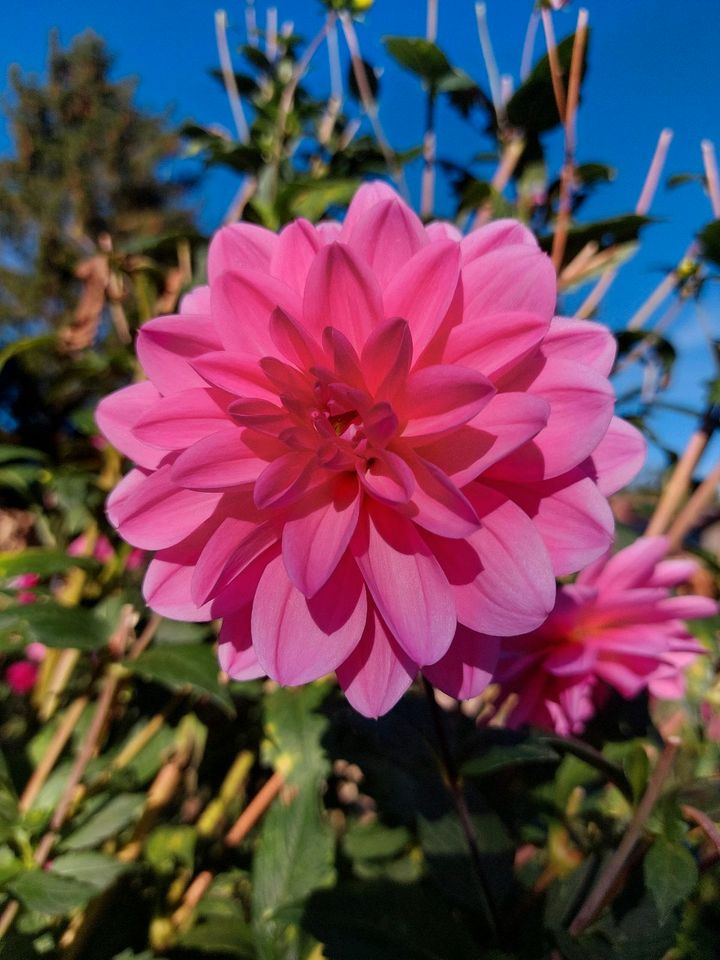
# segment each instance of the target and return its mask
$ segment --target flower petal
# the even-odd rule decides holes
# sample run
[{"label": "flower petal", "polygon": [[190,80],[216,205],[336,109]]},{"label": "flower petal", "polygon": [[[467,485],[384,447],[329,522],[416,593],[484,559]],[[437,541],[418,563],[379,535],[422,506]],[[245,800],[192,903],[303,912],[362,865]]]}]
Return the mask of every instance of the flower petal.
[{"label": "flower petal", "polygon": [[109,515],[123,538],[140,549],[157,550],[172,546],[178,543],[190,534],[213,513],[221,498],[221,494],[186,490],[175,484],[170,477],[171,465],[164,465],[135,485],[127,496],[108,504]]},{"label": "flower petal", "polygon": [[565,576],[585,567],[605,553],[613,543],[614,523],[612,512],[606,499],[590,479],[576,471],[562,477],[537,483],[516,484],[504,483],[494,488],[518,504],[531,519],[542,537],[551,559],[555,576]]},{"label": "flower petal", "polygon": [[211,287],[223,273],[245,267],[260,270],[268,270],[272,255],[279,238],[271,231],[257,225],[246,223],[233,223],[218,230],[211,241],[208,253],[208,273]]},{"label": "flower petal", "polygon": [[496,220],[474,230],[462,239],[461,246],[463,264],[468,264],[482,256],[505,246],[527,245],[531,247],[537,248],[537,240],[531,231],[517,220],[508,218]]},{"label": "flower petal", "polygon": [[324,586],[309,600],[293,585],[287,574],[281,556],[269,563],[259,582],[252,609],[252,637],[258,660],[265,673],[283,685],[297,685],[312,681],[335,669],[346,659],[359,641],[364,629],[367,611],[366,593],[355,563],[350,555],[346,554]]},{"label": "flower petal", "polygon": [[434,662],[446,652],[454,634],[456,623],[455,610],[447,579],[434,556],[411,522],[388,508],[369,500],[351,545],[362,574],[380,613],[393,635],[413,661],[421,665]]},{"label": "flower petal", "polygon": [[331,326],[343,333],[357,350],[361,348],[373,328],[382,321],[382,297],[376,280],[371,271],[352,250],[340,243],[331,243],[321,249],[313,262],[307,278],[303,306],[304,324],[313,336],[320,336],[326,327]]},{"label": "flower petal", "polygon": [[310,222],[301,218],[289,224],[280,232],[275,245],[270,265],[270,273],[301,294],[303,292],[310,267],[316,255],[323,244],[316,230]]},{"label": "flower petal", "polygon": [[234,680],[243,681],[264,677],[265,673],[260,665],[252,643],[251,620],[252,605],[248,604],[236,612],[225,617],[218,638],[218,657],[220,668]]},{"label": "flower petal", "polygon": [[181,450],[201,439],[225,427],[234,426],[226,411],[228,400],[227,394],[215,389],[194,388],[161,399],[151,405],[149,410],[136,422],[132,432],[141,441],[168,450]]},{"label": "flower petal", "polygon": [[152,469],[158,466],[167,453],[137,438],[133,432],[134,425],[161,396],[156,389],[148,380],[118,390],[101,400],[96,409],[95,417],[98,427],[111,444],[123,454],[140,466]]},{"label": "flower petal", "polygon": [[462,276],[465,294],[465,319],[473,322],[511,311],[521,311],[530,312],[550,320],[554,314],[557,295],[555,272],[550,258],[539,250],[538,246],[527,243],[504,246],[494,250],[463,266]]},{"label": "flower petal", "polygon": [[494,315],[491,322],[478,321],[459,324],[450,331],[444,357],[447,363],[457,363],[479,370],[486,376],[491,378],[499,376],[521,360],[541,342],[549,327],[547,319],[536,314],[525,312],[512,312]]},{"label": "flower petal", "polygon": [[420,356],[441,326],[454,298],[459,278],[459,245],[451,241],[440,241],[432,243],[420,250],[398,271],[385,290],[383,296],[385,316],[405,319],[408,323],[412,334],[416,359]]},{"label": "flower petal", "polygon": [[617,343],[609,329],[602,325],[591,321],[560,317],[554,317],[550,325],[549,330],[543,342],[542,353],[548,357],[568,359],[592,367],[604,376],[608,376],[612,369],[617,349]]},{"label": "flower petal", "polygon": [[397,643],[375,607],[371,605],[362,637],[350,655],[336,670],[338,680],[348,700],[356,710],[367,717],[376,718],[388,712],[399,700],[411,684],[417,673],[417,667]]},{"label": "flower petal", "polygon": [[382,289],[386,288],[395,275],[414,254],[428,243],[421,221],[407,205],[398,199],[389,199],[378,202],[365,212],[354,227],[348,241],[353,250],[360,254],[372,269]]},{"label": "flower petal", "polygon": [[159,317],[143,325],[139,331],[136,343],[137,356],[146,374],[161,393],[168,394],[195,387],[205,387],[205,382],[192,366],[191,361],[203,354],[220,349],[221,344],[210,319],[197,316],[180,315]]},{"label": "flower petal", "polygon": [[355,193],[347,211],[339,238],[345,242],[349,239],[356,225],[368,210],[383,200],[399,200],[399,196],[391,186],[379,179],[362,184]]},{"label": "flower petal", "polygon": [[183,451],[171,467],[171,477],[177,484],[188,489],[221,491],[240,484],[253,483],[268,465],[267,461],[259,458],[243,441],[244,430],[230,426],[205,437]]},{"label": "flower petal", "polygon": [[448,695],[459,700],[469,699],[479,695],[493,679],[493,674],[498,658],[500,646],[498,638],[478,633],[458,623],[455,637],[446,654],[436,663],[423,668],[423,673],[433,685]]},{"label": "flower petal", "polygon": [[457,607],[458,620],[473,630],[496,636],[513,636],[536,629],[547,617],[553,607],[555,596],[555,584],[550,559],[539,534],[526,514],[511,501],[487,486],[475,482],[464,489],[480,520],[480,529],[464,541],[442,539],[428,533],[425,537],[450,582]]},{"label": "flower petal", "polygon": [[466,423],[477,415],[489,402],[496,391],[488,379],[470,368],[450,365],[434,365],[415,371],[408,379],[405,394],[397,403],[398,414],[409,418],[402,435],[405,439],[428,436],[446,432]]},{"label": "flower petal", "polygon": [[269,330],[270,318],[274,310],[278,307],[291,316],[300,316],[301,301],[297,292],[281,281],[257,269],[243,268],[220,275],[212,286],[212,310],[213,320],[226,349],[256,356],[275,355],[276,351]]},{"label": "flower petal", "polygon": [[361,499],[357,482],[353,477],[341,475],[330,490],[323,490],[321,498],[303,515],[286,521],[282,533],[283,557],[287,573],[294,585],[307,597],[312,597],[327,581],[344,554],[357,524]]},{"label": "flower petal", "polygon": [[589,458],[582,466],[595,481],[603,494],[609,496],[626,486],[637,474],[644,464],[647,452],[647,444],[641,433],[632,425],[618,417],[613,417],[606,433],[594,450]]}]

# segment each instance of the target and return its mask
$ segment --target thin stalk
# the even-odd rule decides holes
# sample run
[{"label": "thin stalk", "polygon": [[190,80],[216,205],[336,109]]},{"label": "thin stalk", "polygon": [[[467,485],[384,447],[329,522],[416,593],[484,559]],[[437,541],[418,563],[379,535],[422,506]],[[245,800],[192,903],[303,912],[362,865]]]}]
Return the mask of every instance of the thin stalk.
[{"label": "thin stalk", "polygon": [[[436,93],[434,85],[429,84],[427,89],[425,133],[423,139],[423,164],[421,194],[421,217],[430,218],[434,205],[436,146],[435,119]],[[430,42],[435,42],[437,35],[438,11],[438,0],[427,0],[427,16],[426,39]]]},{"label": "thin stalk", "polygon": [[283,787],[284,781],[282,773],[276,771],[264,785],[243,811],[225,836],[225,844],[232,847],[239,845],[262,816]]},{"label": "thin stalk", "polygon": [[26,813],[32,806],[75,729],[82,713],[89,701],[87,696],[80,696],[68,708],[57,728],[46,750],[25,787],[20,797],[18,807],[22,813]]},{"label": "thin stalk", "polygon": [[407,200],[408,193],[403,172],[397,161],[395,154],[386,137],[378,115],[377,104],[371,91],[361,53],[359,43],[350,14],[346,12],[340,13],[340,20],[351,57],[351,63],[363,107],[368,117],[376,139],[392,177],[398,185]]},{"label": "thin stalk", "polygon": [[265,34],[266,56],[271,63],[277,58],[277,48],[278,12],[276,6],[271,6],[267,8],[266,17],[266,30]]},{"label": "thin stalk", "polygon": [[677,738],[669,738],[651,776],[644,794],[619,845],[599,875],[587,898],[569,928],[571,936],[580,936],[596,918],[613,897],[613,890],[620,875],[626,866],[641,836],[644,827],[655,806],[666,780],[670,772],[681,741]]},{"label": "thin stalk", "polygon": [[[635,213],[642,216],[646,215],[650,208],[659,184],[673,136],[672,130],[665,128],[660,133],[655,150],[635,207]],[[580,307],[577,313],[578,318],[588,318],[598,306],[614,281],[618,273],[617,267],[608,270],[601,276]]]},{"label": "thin stalk", "polygon": [[215,18],[216,40],[222,75],[227,95],[239,140],[243,143],[249,143],[249,130],[236,80],[227,38],[227,13],[221,9],[215,12]]},{"label": "thin stalk", "polygon": [[713,430],[707,419],[691,436],[669,480],[664,486],[654,512],[645,531],[646,536],[655,536],[664,534],[689,487],[695,469],[706,448]]},{"label": "thin stalk", "polygon": [[693,493],[668,530],[671,550],[679,549],[686,536],[699,522],[704,513],[714,501],[720,480],[720,464],[717,464],[710,472]]},{"label": "thin stalk", "polygon": [[504,117],[504,111],[501,94],[501,82],[492,44],[487,21],[487,11],[485,2],[477,2],[475,7],[478,35],[489,83],[492,102],[499,120]]},{"label": "thin stalk", "polygon": [[531,71],[533,54],[539,21],[539,15],[537,10],[533,9],[529,19],[524,42],[523,47],[520,69],[520,79],[522,83],[527,78]]},{"label": "thin stalk", "polygon": [[559,751],[571,754],[601,772],[623,795],[629,802],[633,803],[633,795],[632,788],[622,769],[588,744],[578,738],[547,735],[540,739]]},{"label": "thin stalk", "polygon": [[713,213],[715,219],[720,219],[720,180],[714,146],[712,142],[708,140],[703,140],[701,146],[709,196]]},{"label": "thin stalk", "polygon": [[454,804],[466,841],[478,883],[482,911],[488,927],[494,939],[498,940],[499,926],[492,897],[483,866],[476,833],[466,801],[460,780],[447,737],[440,708],[437,702],[433,685],[423,676],[423,684],[437,737],[440,759],[446,783]]},{"label": "thin stalk", "polygon": [[561,121],[565,119],[566,107],[565,90],[562,70],[558,56],[551,11],[543,6],[541,10],[541,15],[545,37],[548,59],[550,68],[553,91],[559,116]]},{"label": "thin stalk", "polygon": [[572,189],[575,168],[576,132],[576,119],[582,74],[582,68],[587,38],[588,11],[584,8],[580,8],[572,53],[566,107],[564,117],[565,141],[565,157],[561,177],[559,206],[552,247],[552,259],[557,273],[560,271],[564,257],[570,223]]}]

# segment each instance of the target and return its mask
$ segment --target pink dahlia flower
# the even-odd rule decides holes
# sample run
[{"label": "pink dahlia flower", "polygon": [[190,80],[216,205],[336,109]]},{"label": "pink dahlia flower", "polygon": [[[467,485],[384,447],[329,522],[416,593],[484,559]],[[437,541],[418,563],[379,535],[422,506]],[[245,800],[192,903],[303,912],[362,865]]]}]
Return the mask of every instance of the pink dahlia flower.
[{"label": "pink dahlia flower", "polygon": [[8,666],[5,672],[5,680],[8,686],[14,694],[22,696],[30,692],[33,688],[37,678],[38,672],[38,668],[37,664],[29,660],[21,660],[13,663]]},{"label": "pink dahlia flower", "polygon": [[633,477],[644,455],[637,431],[613,417],[614,397],[607,378],[614,356],[614,340],[601,325],[553,317],[557,293],[553,267],[528,230],[514,221],[497,221],[464,238],[449,224],[427,226],[383,183],[360,188],[342,224],[293,222],[277,235],[256,225],[236,224],[218,231],[209,250],[209,284],[184,298],[180,315],[153,319],[138,334],[137,353],[149,379],[113,394],[99,404],[97,420],[108,439],[138,464],[109,497],[108,515],[123,537],[141,549],[157,551],[143,583],[146,600],[157,613],[180,619],[224,618],[218,647],[222,668],[237,679],[268,675],[283,684],[303,684],[334,670],[351,703],[365,715],[378,716],[392,707],[421,669],[440,689],[459,698],[474,696],[489,682],[498,643],[481,635],[504,636],[527,632],[541,625],[555,602],[555,576],[577,570],[609,549],[614,523],[605,497]]},{"label": "pink dahlia flower", "polygon": [[581,732],[610,686],[629,699],[646,689],[660,699],[679,699],[685,690],[685,668],[705,650],[688,631],[683,621],[716,615],[718,607],[714,600],[700,596],[671,596],[670,589],[688,580],[698,565],[692,560],[665,560],[668,544],[665,537],[644,537],[614,555],[603,557],[582,571],[574,584],[560,587],[553,612],[541,627],[524,635],[503,640],[496,678],[506,692],[515,692],[519,699],[509,718],[514,727],[527,723],[555,730],[562,735]]}]

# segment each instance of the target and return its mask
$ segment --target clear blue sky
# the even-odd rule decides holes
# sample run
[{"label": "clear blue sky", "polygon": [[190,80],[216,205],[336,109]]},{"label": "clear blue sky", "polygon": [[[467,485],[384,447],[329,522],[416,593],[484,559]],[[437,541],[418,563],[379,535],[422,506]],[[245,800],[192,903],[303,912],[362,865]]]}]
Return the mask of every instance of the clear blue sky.
[{"label": "clear blue sky", "polygon": [[[593,32],[584,106],[579,119],[578,161],[605,161],[618,168],[618,176],[583,212],[587,218],[631,211],[660,129],[671,126],[675,134],[666,171],[700,171],[700,139],[712,138],[720,148],[720,115],[717,92],[720,87],[720,4],[713,0],[586,0]],[[16,61],[27,71],[43,70],[48,30],[58,26],[63,43],[88,26],[103,36],[116,55],[116,75],[136,74],[139,79],[138,100],[143,106],[159,111],[171,106],[173,119],[232,125],[222,88],[207,73],[216,63],[213,13],[223,0],[128,0],[113,2],[30,0],[6,10],[0,41],[0,69]],[[662,276],[660,270],[675,263],[699,226],[711,219],[709,204],[698,186],[685,186],[674,191],[660,190],[652,212],[665,221],[649,229],[642,253],[626,268],[607,299],[602,319],[619,329]],[[411,77],[388,62],[379,39],[386,34],[423,35],[425,27],[424,0],[378,0],[359,32],[364,55],[372,62],[386,66],[381,81],[382,118],[395,146],[401,148],[417,143],[422,135],[422,95]],[[486,84],[471,0],[440,0],[439,42],[453,62]],[[522,44],[532,0],[488,0],[488,16],[500,71],[518,76]],[[671,391],[676,400],[698,403],[700,380],[711,372],[695,317],[687,310],[674,327],[679,345],[687,344]],[[441,112],[439,124],[440,154],[462,161],[488,147],[448,111]],[[210,231],[220,218],[235,188],[229,175],[216,175],[205,187],[199,200],[202,225]],[[322,8],[316,0],[279,0],[280,20],[293,20],[296,31],[308,37],[318,29]],[[231,42],[244,39],[244,2],[227,0]],[[687,419],[663,416],[659,426],[677,447],[692,425]],[[554,17],[560,37],[573,30],[578,7],[576,2]],[[327,77],[325,58],[319,55],[310,80],[321,90]],[[716,336],[720,337],[719,299],[715,294],[706,301]],[[0,153],[9,149],[8,133],[0,128]],[[559,158],[560,143],[551,140],[551,157]],[[260,21],[269,4],[256,0]],[[417,200],[418,179],[410,182]],[[537,51],[542,53],[542,37],[538,36]],[[447,201],[441,192],[440,207]]]}]

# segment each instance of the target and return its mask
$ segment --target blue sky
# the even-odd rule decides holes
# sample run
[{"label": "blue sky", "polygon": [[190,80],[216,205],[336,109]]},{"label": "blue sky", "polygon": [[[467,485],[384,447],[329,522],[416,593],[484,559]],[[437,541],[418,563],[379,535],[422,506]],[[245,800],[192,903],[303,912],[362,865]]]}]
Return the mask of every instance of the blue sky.
[{"label": "blue sky", "polygon": [[[618,169],[617,181],[603,188],[583,213],[587,218],[631,211],[660,130],[667,125],[675,131],[666,172],[700,171],[700,139],[709,138],[720,144],[718,27],[720,16],[717,0],[587,0],[592,30],[589,70],[579,125],[578,161],[606,161]],[[139,80],[138,101],[156,112],[170,107],[173,119],[232,125],[222,88],[207,73],[216,63],[213,12],[221,3],[206,0],[126,0],[122,3],[75,0],[70,4],[49,0],[30,0],[6,12],[0,43],[0,69],[16,61],[27,71],[43,71],[48,30],[58,26],[63,43],[88,26],[104,36],[116,56],[116,75],[136,74]],[[709,203],[698,186],[686,186],[673,191],[661,189],[651,212],[663,221],[649,229],[642,252],[626,267],[605,301],[601,319],[619,330],[662,276],[661,269],[675,263],[699,226],[711,219]],[[423,35],[425,27],[424,0],[376,0],[373,10],[358,30],[365,57],[385,68],[381,78],[382,119],[394,145],[401,148],[417,143],[422,135],[422,95],[412,78],[388,62],[379,39],[386,34]],[[453,62],[486,84],[471,0],[439,0],[439,42]],[[694,312],[686,309],[672,327],[682,354],[670,393],[677,401],[698,405],[701,381],[712,370]],[[500,71],[518,77],[521,49],[532,0],[488,0],[488,17]],[[449,111],[441,111],[438,126],[440,154],[462,161],[488,147]],[[214,175],[198,199],[202,224],[208,231],[219,221],[234,191],[235,181],[228,175]],[[315,0],[279,0],[279,21],[292,20],[298,33],[313,35],[320,25],[321,5]],[[694,424],[688,418],[664,415],[657,422],[672,446],[679,447]],[[227,0],[231,44],[244,40],[244,2]],[[554,15],[558,37],[573,31],[578,5]],[[322,90],[327,78],[326,58],[319,54],[309,81]],[[719,297],[713,293],[706,301],[710,324],[720,338]],[[550,158],[560,158],[561,143],[550,140]],[[7,132],[0,128],[0,153],[9,148]],[[410,178],[414,199],[418,199],[419,183],[417,177]],[[256,0],[260,22],[269,4]],[[438,198],[441,212],[448,199],[441,191]],[[537,55],[544,51],[538,35]]]}]

